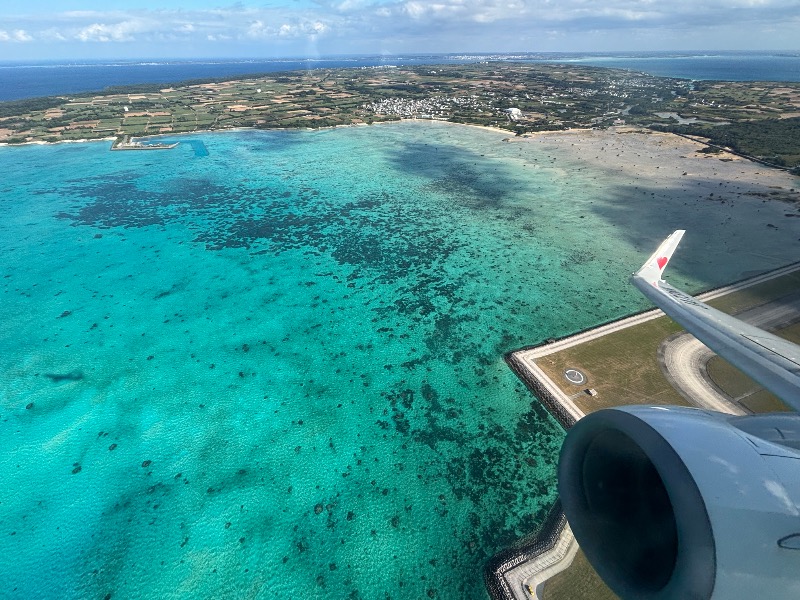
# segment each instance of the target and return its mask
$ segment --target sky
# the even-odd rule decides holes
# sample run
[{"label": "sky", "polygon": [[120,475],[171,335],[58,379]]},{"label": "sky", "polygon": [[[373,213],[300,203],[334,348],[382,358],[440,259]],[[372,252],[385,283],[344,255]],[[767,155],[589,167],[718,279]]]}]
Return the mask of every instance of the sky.
[{"label": "sky", "polygon": [[227,4],[212,0],[104,0],[2,0],[0,7],[0,60],[167,58],[234,58],[311,57],[344,54],[380,54],[389,56],[414,53],[477,52],[587,52],[684,50],[800,50],[800,0],[273,0]]}]

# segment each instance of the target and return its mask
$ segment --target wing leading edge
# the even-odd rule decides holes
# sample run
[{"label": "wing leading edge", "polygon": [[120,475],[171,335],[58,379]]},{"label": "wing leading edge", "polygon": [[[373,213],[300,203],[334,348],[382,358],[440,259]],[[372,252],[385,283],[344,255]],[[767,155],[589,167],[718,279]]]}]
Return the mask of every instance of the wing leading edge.
[{"label": "wing leading edge", "polygon": [[685,230],[677,230],[662,243],[656,251],[632,277],[632,283],[649,299],[669,316],[711,349],[752,378],[796,410],[800,412],[800,347],[781,338],[721,312],[666,283],[661,277]]}]

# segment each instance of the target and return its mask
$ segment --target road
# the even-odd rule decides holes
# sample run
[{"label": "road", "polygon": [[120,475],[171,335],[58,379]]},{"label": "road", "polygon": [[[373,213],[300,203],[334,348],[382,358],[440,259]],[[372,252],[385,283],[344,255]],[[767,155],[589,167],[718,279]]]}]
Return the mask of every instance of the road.
[{"label": "road", "polygon": [[[691,403],[700,407],[727,413],[740,415],[749,414],[743,408],[718,390],[705,375],[705,365],[715,354],[690,334],[683,333],[665,340],[659,351],[659,357],[662,369],[672,385]],[[736,315],[739,319],[763,329],[775,330],[800,320],[800,292],[748,310]]]}]

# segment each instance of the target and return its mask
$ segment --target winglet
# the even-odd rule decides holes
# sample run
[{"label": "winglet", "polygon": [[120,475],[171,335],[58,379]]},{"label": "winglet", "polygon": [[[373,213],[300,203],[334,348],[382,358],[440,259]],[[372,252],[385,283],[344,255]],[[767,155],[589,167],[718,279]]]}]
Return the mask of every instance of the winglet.
[{"label": "winglet", "polygon": [[662,275],[664,270],[672,256],[685,232],[685,230],[676,230],[668,237],[648,259],[645,263],[634,275],[635,278],[643,279],[648,283],[654,286],[662,279]]}]

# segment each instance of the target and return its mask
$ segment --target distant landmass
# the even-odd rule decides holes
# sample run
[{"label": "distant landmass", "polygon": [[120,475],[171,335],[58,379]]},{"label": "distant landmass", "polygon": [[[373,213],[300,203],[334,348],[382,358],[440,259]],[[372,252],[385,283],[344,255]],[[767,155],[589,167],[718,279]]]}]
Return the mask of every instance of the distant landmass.
[{"label": "distant landmass", "polygon": [[153,83],[109,88],[100,92],[0,102],[0,142],[13,144],[166,135],[236,128],[280,129],[317,128],[406,119],[427,119],[500,128],[517,135],[545,131],[629,125],[697,137],[709,143],[708,152],[731,151],[777,168],[796,168],[800,163],[800,82],[693,81],[679,78],[656,77],[640,71],[589,66],[578,62],[547,64],[509,55],[514,60],[476,61],[477,55],[456,57],[462,64],[322,68],[268,73],[251,76],[198,79],[169,84]]},{"label": "distant landmass", "polygon": [[800,82],[800,53],[727,52],[589,53],[523,53],[470,53],[449,54],[337,56],[305,58],[260,59],[256,58],[230,59],[164,60],[76,61],[0,61],[0,101],[100,90],[112,86],[146,83],[166,83],[191,79],[225,77],[259,73],[326,68],[423,65],[428,64],[462,64],[486,61],[565,62],[639,70],[652,75],[702,80],[715,79],[733,81],[767,80]]}]

